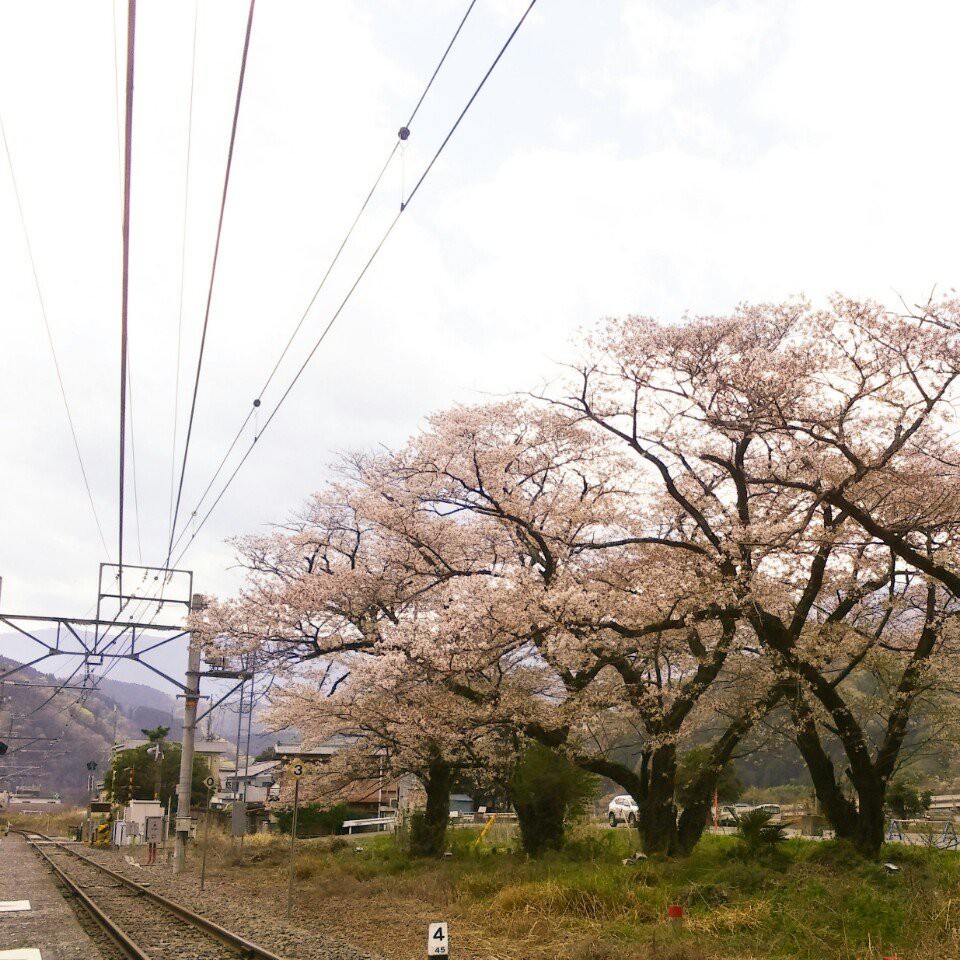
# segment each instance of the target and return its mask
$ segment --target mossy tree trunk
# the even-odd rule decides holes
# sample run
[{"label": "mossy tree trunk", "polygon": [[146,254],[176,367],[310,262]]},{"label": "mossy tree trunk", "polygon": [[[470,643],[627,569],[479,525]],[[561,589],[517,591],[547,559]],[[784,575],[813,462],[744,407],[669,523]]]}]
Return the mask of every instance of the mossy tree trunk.
[{"label": "mossy tree trunk", "polygon": [[411,820],[410,849],[413,856],[438,857],[445,851],[445,839],[449,816],[450,795],[453,779],[453,766],[440,758],[435,758],[421,776],[426,795],[425,811],[416,813]]}]

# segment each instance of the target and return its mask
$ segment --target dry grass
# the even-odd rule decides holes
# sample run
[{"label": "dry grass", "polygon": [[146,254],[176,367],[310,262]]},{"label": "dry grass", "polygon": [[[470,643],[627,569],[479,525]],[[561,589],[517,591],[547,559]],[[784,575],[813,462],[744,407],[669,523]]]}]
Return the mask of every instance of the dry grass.
[{"label": "dry grass", "polygon": [[[568,851],[535,862],[486,844],[477,848],[470,833],[458,830],[452,837],[453,858],[437,862],[411,860],[390,836],[322,838],[297,842],[295,925],[332,933],[393,960],[422,960],[427,923],[440,919],[449,920],[455,960],[837,960],[876,960],[895,953],[901,960],[960,959],[960,854],[891,847],[883,857],[899,861],[901,873],[888,877],[877,863],[861,861],[840,845],[790,841],[775,860],[744,862],[734,838],[707,838],[689,860],[624,867],[620,858],[632,851],[633,839],[627,830],[591,830],[576,835]],[[289,838],[261,835],[245,838],[241,862],[237,842],[216,829],[208,848],[207,883],[212,896],[255,899],[260,909],[282,914],[285,905]],[[670,902],[684,905],[685,919],[677,925],[665,917]],[[187,869],[199,871],[199,855],[193,854]]]},{"label": "dry grass", "polygon": [[2,814],[3,820],[9,822],[12,828],[34,831],[50,835],[62,836],[67,835],[70,830],[81,822],[84,812],[81,807],[74,808],[59,808],[55,811],[40,813],[30,813],[7,810]]}]

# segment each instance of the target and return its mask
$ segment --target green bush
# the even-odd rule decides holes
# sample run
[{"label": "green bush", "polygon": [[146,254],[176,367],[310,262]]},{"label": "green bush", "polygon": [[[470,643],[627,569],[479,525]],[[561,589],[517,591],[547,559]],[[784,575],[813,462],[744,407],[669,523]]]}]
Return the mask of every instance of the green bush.
[{"label": "green bush", "polygon": [[786,840],[785,827],[781,824],[775,824],[771,823],[772,814],[761,809],[754,809],[738,817],[737,835],[741,841],[743,850],[748,857],[755,857],[766,851],[771,851]]},{"label": "green bush", "polygon": [[[337,833],[342,827],[344,821],[353,818],[355,813],[345,803],[329,807],[319,804],[304,804],[298,808],[297,835],[301,837],[323,836]],[[293,807],[277,811],[276,818],[281,833],[291,833]]]},{"label": "green bush", "polygon": [[921,792],[917,781],[908,775],[894,779],[888,786],[886,798],[887,805],[895,817],[902,819],[909,818],[915,818],[923,816],[929,808],[932,794],[928,791]]},{"label": "green bush", "polygon": [[558,850],[563,845],[566,822],[581,813],[597,793],[598,779],[556,753],[536,743],[527,748],[515,770],[510,785],[511,798],[517,814],[523,848],[531,856],[537,857],[548,850]]},{"label": "green bush", "polygon": [[[679,761],[676,780],[676,801],[682,808],[700,799],[693,792],[693,786],[709,763],[711,752],[705,747],[695,747],[683,754]],[[731,761],[726,763],[720,771],[716,785],[717,798],[722,803],[732,803],[740,799],[744,791],[744,786],[738,774],[734,763]]]},{"label": "green bush", "polygon": [[435,823],[428,820],[423,811],[415,811],[410,818],[410,826],[409,847],[411,855],[418,857],[437,857],[443,852],[447,825],[446,819]]}]

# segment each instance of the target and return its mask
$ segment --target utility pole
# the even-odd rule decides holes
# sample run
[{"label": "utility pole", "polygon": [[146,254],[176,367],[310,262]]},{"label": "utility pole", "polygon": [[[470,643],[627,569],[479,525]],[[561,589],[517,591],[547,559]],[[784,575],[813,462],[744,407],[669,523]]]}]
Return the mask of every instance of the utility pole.
[{"label": "utility pole", "polygon": [[[180,873],[184,865],[185,851],[191,827],[190,807],[197,710],[199,698],[201,651],[195,635],[191,633],[190,637],[186,678],[186,691],[184,697],[184,712],[179,783],[177,794],[176,833],[173,868],[175,874]],[[195,612],[203,609],[207,605],[204,596],[194,593],[191,604],[191,611]]]}]

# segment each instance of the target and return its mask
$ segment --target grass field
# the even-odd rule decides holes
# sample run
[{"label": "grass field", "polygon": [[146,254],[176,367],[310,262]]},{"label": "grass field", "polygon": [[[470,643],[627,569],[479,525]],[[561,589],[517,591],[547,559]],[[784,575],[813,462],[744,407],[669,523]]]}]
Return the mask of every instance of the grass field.
[{"label": "grass field", "polygon": [[[398,960],[423,960],[427,922],[449,921],[453,960],[696,960],[764,958],[874,960],[893,955],[905,960],[960,957],[960,854],[916,847],[888,846],[879,862],[863,861],[842,843],[791,840],[760,860],[746,860],[736,837],[706,837],[689,860],[622,865],[636,846],[633,831],[585,826],[575,830],[567,850],[538,861],[528,860],[506,841],[476,843],[476,830],[450,831],[452,858],[439,861],[411,860],[391,835],[361,836],[298,841],[295,923],[331,931],[360,946]],[[288,837],[259,835],[245,838],[243,864],[238,864],[229,837],[212,835],[206,880],[211,896],[255,898],[260,909],[283,912],[286,894]],[[685,918],[678,924],[666,918],[668,905],[682,904]],[[199,871],[199,851],[195,849],[187,865],[194,878]],[[887,875],[881,862],[896,862],[901,872]]]},{"label": "grass field", "polygon": [[[745,861],[735,837],[707,837],[689,860],[624,866],[620,861],[634,850],[632,831],[581,828],[566,851],[534,862],[501,846],[474,845],[475,831],[452,832],[453,858],[439,862],[411,861],[389,835],[303,842],[296,866],[298,914],[331,912],[352,929],[370,931],[372,917],[379,929],[372,946],[393,957],[422,957],[426,921],[447,918],[460,947],[455,956],[552,960],[626,960],[630,958],[829,958],[960,958],[960,854],[892,845],[882,859],[900,865],[900,874],[887,875],[881,863],[863,861],[842,844],[792,840],[761,860]],[[247,862],[238,872],[248,881],[285,892],[285,838],[257,838],[247,846]],[[668,905],[682,904],[685,916],[680,925],[666,918]],[[229,870],[225,848],[216,857]]]},{"label": "grass field", "polygon": [[10,822],[11,826],[21,829],[34,830],[49,835],[63,836],[67,834],[69,830],[79,824],[83,816],[83,809],[78,807],[58,807],[54,810],[49,812],[27,813],[15,810],[3,811],[0,815],[0,823]]}]

